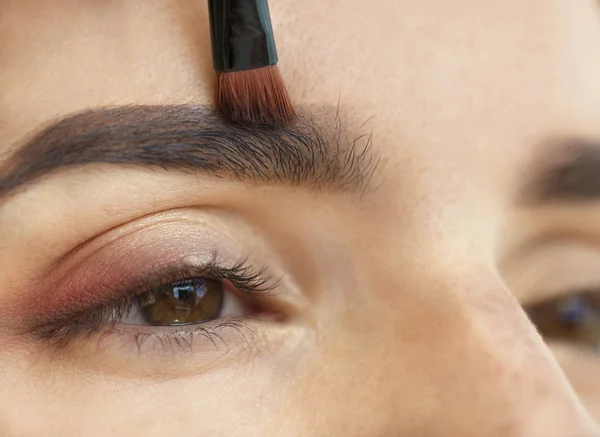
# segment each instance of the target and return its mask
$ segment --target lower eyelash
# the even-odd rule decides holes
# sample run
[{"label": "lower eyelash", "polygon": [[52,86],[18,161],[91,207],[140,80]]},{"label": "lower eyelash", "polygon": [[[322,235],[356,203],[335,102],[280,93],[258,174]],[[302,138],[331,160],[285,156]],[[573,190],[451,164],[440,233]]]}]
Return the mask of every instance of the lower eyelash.
[{"label": "lower eyelash", "polygon": [[148,330],[143,330],[144,326],[132,325],[113,325],[107,326],[102,329],[90,330],[87,325],[63,327],[58,329],[47,328],[47,330],[35,332],[36,338],[43,338],[55,350],[62,350],[78,339],[85,342],[98,341],[98,346],[101,350],[105,341],[113,341],[115,337],[120,337],[123,346],[132,345],[140,355],[145,350],[154,350],[158,349],[162,352],[174,353],[179,352],[192,352],[197,347],[205,349],[210,346],[215,352],[223,348],[231,350],[229,340],[233,340],[231,333],[238,337],[233,343],[238,344],[241,339],[247,346],[251,346],[251,341],[255,336],[255,331],[244,319],[233,317],[216,320],[198,325],[193,324],[170,327],[166,326],[158,329],[154,326],[147,326]]},{"label": "lower eyelash", "polygon": [[191,327],[188,329],[178,329],[172,332],[139,332],[133,336],[139,353],[141,353],[144,346],[149,341],[155,344],[159,343],[162,349],[167,348],[170,352],[187,351],[192,351],[197,339],[208,340],[217,351],[222,347],[230,350],[229,346],[223,337],[219,332],[225,329],[234,329],[241,337],[249,347],[250,343],[249,337],[254,335],[254,331],[244,322],[237,320],[227,320],[218,323],[217,325],[208,327],[200,326]]},{"label": "lower eyelash", "polygon": [[[243,320],[237,318],[221,319],[211,326],[208,322],[205,326],[192,325],[174,328],[166,327],[160,330],[131,332],[135,329],[134,325],[127,327],[120,325],[109,327],[102,332],[88,333],[84,340],[89,341],[96,337],[100,348],[105,341],[112,341],[114,336],[120,337],[123,343],[130,343],[139,355],[148,350],[157,350],[164,353],[193,352],[197,347],[204,350],[211,347],[215,352],[224,349],[228,351],[232,349],[228,340],[233,340],[232,335],[243,341],[247,347],[251,346],[251,340],[256,336],[253,328]],[[55,342],[55,347],[59,350],[68,344]],[[239,340],[232,343],[238,344]]]}]

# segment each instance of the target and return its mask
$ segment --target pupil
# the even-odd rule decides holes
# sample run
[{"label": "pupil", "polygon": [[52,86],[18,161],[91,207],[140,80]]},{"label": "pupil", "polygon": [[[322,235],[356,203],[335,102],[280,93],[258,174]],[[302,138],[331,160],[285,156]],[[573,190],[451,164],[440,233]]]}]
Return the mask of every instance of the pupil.
[{"label": "pupil", "polygon": [[568,299],[563,303],[560,306],[558,310],[561,322],[568,326],[569,325],[576,325],[584,322],[585,317],[587,312],[587,307],[584,301],[579,297],[573,297]]},{"label": "pupil", "polygon": [[204,288],[193,287],[195,285],[182,285],[182,286],[174,284],[173,287],[173,297],[178,300],[189,300],[193,298],[195,293],[199,297],[203,297],[206,292]]},{"label": "pupil", "polygon": [[154,325],[176,325],[198,323],[218,318],[221,312],[223,301],[223,285],[218,281],[200,278],[193,278],[161,285],[158,290],[141,299],[141,313],[147,323]]}]

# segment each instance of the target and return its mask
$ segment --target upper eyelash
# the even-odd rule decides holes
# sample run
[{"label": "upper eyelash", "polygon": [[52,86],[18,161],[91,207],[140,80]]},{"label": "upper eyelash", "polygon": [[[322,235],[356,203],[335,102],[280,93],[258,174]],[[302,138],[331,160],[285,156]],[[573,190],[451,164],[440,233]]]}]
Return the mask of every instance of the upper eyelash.
[{"label": "upper eyelash", "polygon": [[230,267],[225,267],[216,261],[217,256],[213,256],[210,262],[202,266],[179,266],[158,273],[148,278],[143,279],[135,285],[130,284],[115,293],[113,302],[69,316],[57,321],[53,321],[36,328],[32,333],[39,338],[52,340],[57,347],[66,346],[70,340],[80,337],[89,337],[114,325],[139,302],[140,296],[153,291],[159,286],[164,284],[194,277],[201,277],[217,280],[226,280],[252,300],[257,302],[261,296],[275,288],[278,284],[266,268],[255,270],[244,260]]}]

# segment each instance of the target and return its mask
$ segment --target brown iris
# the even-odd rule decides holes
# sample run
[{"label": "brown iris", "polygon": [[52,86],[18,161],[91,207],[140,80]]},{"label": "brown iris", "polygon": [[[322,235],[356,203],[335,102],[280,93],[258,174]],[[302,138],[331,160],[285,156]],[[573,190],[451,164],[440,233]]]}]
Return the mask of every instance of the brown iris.
[{"label": "brown iris", "polygon": [[567,297],[557,298],[542,302],[527,308],[528,315],[539,331],[546,340],[556,340],[600,350],[600,293],[595,292],[582,292]]},{"label": "brown iris", "polygon": [[161,285],[156,291],[141,296],[141,314],[147,323],[153,325],[172,325],[198,323],[218,318],[222,310],[224,293],[223,284],[219,281],[201,278],[193,278]]}]

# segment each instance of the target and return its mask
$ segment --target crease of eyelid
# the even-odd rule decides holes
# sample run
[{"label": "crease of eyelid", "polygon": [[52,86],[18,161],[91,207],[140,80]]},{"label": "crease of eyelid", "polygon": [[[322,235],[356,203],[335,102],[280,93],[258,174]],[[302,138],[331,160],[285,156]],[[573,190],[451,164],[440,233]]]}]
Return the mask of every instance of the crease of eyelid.
[{"label": "crease of eyelid", "polygon": [[[163,210],[158,210],[136,217],[103,230],[99,233],[79,243],[67,252],[59,257],[49,268],[42,272],[42,274],[35,279],[39,281],[46,278],[51,271],[58,265],[65,263],[71,258],[78,255],[82,257],[78,262],[83,262],[94,256],[95,252],[91,252],[85,255],[80,255],[81,250],[88,247],[108,234],[120,228],[127,228],[114,237],[116,238],[106,242],[102,247],[109,244],[113,244],[122,239],[127,238],[139,231],[141,228],[133,227],[128,227],[139,221],[143,221],[144,219],[166,213],[176,213],[183,210],[189,209],[189,207],[181,207],[179,208],[166,208]],[[178,224],[185,222],[193,223],[192,220],[189,220],[184,217],[161,217],[161,221],[154,226],[166,225],[172,223]],[[140,224],[140,227],[144,227],[148,225]]]},{"label": "crease of eyelid", "polygon": [[[55,271],[57,267],[69,262],[76,258],[75,263],[79,265],[95,255],[100,250],[109,245],[118,244],[122,240],[130,238],[137,233],[148,229],[150,225],[143,221],[149,218],[153,218],[152,227],[154,233],[156,228],[162,229],[170,225],[204,227],[195,220],[185,215],[177,215],[178,213],[188,211],[190,206],[175,208],[167,208],[136,217],[127,221],[103,230],[95,235],[79,243],[74,247],[54,261],[51,266],[42,271],[41,274],[34,278],[36,282],[42,281]],[[118,234],[111,237],[110,240],[102,241],[100,246],[93,246],[99,241],[104,239],[108,235],[118,230]],[[88,251],[82,255],[82,250]],[[202,209],[207,209],[207,206],[203,206]]]}]

